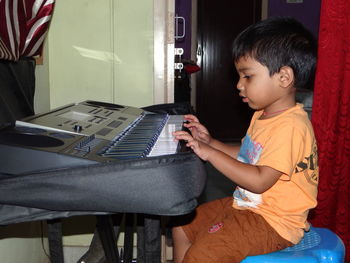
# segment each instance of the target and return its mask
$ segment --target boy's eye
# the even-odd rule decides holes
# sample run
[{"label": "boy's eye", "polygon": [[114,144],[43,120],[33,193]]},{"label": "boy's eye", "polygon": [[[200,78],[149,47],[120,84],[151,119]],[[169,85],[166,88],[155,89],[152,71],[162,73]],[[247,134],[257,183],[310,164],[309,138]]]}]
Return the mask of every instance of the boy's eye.
[{"label": "boy's eye", "polygon": [[246,75],[244,76],[243,77],[243,78],[248,79],[252,78],[251,77],[250,75]]}]

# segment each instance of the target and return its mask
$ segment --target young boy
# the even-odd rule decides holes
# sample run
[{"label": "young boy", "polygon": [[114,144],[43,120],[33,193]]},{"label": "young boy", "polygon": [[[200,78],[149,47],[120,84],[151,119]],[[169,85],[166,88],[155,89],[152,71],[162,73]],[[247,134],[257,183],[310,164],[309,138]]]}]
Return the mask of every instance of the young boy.
[{"label": "young boy", "polygon": [[185,141],[201,159],[208,161],[222,173],[237,184],[233,197],[224,198],[201,205],[197,208],[195,217],[189,224],[173,228],[174,250],[174,263],[185,262],[211,262],[230,263],[239,262],[247,256],[268,253],[288,247],[299,242],[309,227],[307,220],[309,210],[316,206],[317,187],[318,183],[317,148],[312,126],[302,105],[295,102],[296,89],[305,87],[312,82],[315,69],[316,53],[316,44],[311,34],[299,23],[291,18],[270,18],[247,28],[234,40],[233,51],[234,64],[239,75],[237,88],[243,101],[256,111],[253,116],[249,127],[240,147],[225,144],[211,137],[207,129],[192,115],[184,116],[191,134],[181,131],[174,132],[175,139]]}]

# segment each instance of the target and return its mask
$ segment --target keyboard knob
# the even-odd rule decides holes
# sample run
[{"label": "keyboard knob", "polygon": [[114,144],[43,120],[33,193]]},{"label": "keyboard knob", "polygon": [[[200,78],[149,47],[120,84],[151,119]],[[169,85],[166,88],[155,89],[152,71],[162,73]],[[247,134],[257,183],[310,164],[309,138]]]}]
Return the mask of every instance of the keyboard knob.
[{"label": "keyboard knob", "polygon": [[83,128],[82,127],[81,125],[74,125],[74,128],[73,128],[75,132],[81,132]]}]

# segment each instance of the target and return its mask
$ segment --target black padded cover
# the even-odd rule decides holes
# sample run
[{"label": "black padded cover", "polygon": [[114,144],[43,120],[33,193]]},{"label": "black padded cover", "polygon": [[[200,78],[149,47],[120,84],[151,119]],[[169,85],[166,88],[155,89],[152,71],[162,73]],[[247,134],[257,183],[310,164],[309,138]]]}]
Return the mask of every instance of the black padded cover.
[{"label": "black padded cover", "polygon": [[127,212],[161,215],[180,215],[188,213],[197,206],[197,198],[203,190],[206,177],[203,163],[194,153],[189,152],[179,154],[154,157],[136,160],[104,164],[99,164],[67,169],[60,169],[32,174],[12,175],[0,174],[0,225],[29,221],[59,218],[87,214],[97,214]]}]

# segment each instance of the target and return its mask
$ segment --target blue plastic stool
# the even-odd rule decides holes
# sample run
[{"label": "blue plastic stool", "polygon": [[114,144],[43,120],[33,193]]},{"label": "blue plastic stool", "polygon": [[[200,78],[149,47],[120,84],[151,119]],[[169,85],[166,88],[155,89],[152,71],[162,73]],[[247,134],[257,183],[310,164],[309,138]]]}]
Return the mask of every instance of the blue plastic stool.
[{"label": "blue plastic stool", "polygon": [[312,263],[343,263],[345,256],[345,247],[341,239],[333,232],[325,228],[321,228],[311,227],[309,232],[305,233],[304,237],[297,245],[278,251],[267,254],[253,256],[249,256],[240,263]]}]

